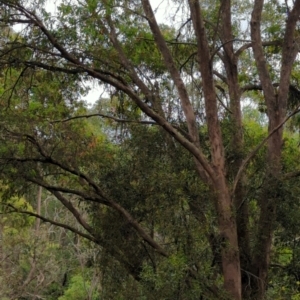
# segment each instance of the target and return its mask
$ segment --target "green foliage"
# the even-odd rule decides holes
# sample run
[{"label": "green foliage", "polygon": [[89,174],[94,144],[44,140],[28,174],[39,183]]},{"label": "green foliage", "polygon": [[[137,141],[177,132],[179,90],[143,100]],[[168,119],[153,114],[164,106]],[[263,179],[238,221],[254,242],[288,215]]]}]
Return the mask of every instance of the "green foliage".
[{"label": "green foliage", "polygon": [[59,297],[58,300],[82,300],[89,299],[94,300],[99,299],[99,295],[97,291],[93,291],[91,285],[91,283],[85,279],[83,275],[78,274],[71,277],[68,287],[64,292],[64,295]]},{"label": "green foliage", "polygon": [[[192,156],[158,125],[152,123],[135,101],[137,97],[172,125],[190,146],[189,129],[179,100],[180,96],[161,52],[139,2],[135,1],[104,1],[88,0],[69,3],[64,0],[57,5],[57,13],[54,17],[42,7],[44,1],[38,1],[37,14],[45,26],[40,30],[31,20],[25,30],[17,34],[9,33],[7,28],[15,21],[21,1],[17,3],[2,1],[0,6],[13,5],[2,14],[13,14],[1,33],[0,122],[0,180],[4,187],[1,202],[1,232],[4,241],[3,252],[12,259],[1,269],[7,278],[0,276],[0,282],[4,296],[14,300],[29,292],[48,299],[181,299],[228,299],[222,288],[221,256],[223,241],[219,234],[216,194],[197,174]],[[252,8],[251,1],[232,1],[232,46],[235,53],[241,52],[232,63],[237,65],[238,91],[242,93],[243,110],[241,131],[242,147],[238,148],[233,141],[238,123],[233,112],[234,99],[226,73],[226,47],[230,41],[222,37],[221,18],[222,3],[218,1],[201,1],[210,53],[210,67],[213,71],[218,103],[218,115],[225,154],[226,183],[230,192],[241,163],[268,134],[268,120],[267,109],[252,51],[249,30],[244,28]],[[298,175],[286,176],[299,169],[299,116],[295,115],[286,126],[281,160],[282,170],[269,186],[266,170],[273,166],[266,160],[267,142],[252,158],[243,170],[242,185],[242,205],[247,206],[249,247],[253,248],[260,234],[258,226],[262,200],[270,199],[277,203],[274,221],[274,246],[271,251],[271,267],[268,294],[269,299],[299,299],[300,247],[298,234],[300,229],[299,182]],[[203,78],[198,69],[196,38],[183,1],[169,1],[178,4],[172,17],[182,23],[160,24],[161,33],[174,60],[174,64],[182,78],[196,115],[201,151],[215,169],[208,131]],[[275,42],[264,50],[275,92],[278,88],[282,47],[280,42],[284,34],[287,5],[276,0],[265,1],[261,24],[262,38]],[[299,105],[299,62],[294,63],[287,110],[289,114]],[[103,95],[91,110],[81,99],[89,91],[83,85],[92,78],[98,81]],[[67,234],[65,229],[54,230],[52,225],[37,225],[32,217],[23,215],[24,211],[28,213],[39,213],[54,223],[61,222],[73,232]],[[168,253],[169,257],[161,257],[131,224],[137,224]],[[35,185],[43,186],[42,209],[38,212]],[[78,235],[86,237],[95,244],[83,243]],[[252,282],[252,267],[244,271]],[[232,213],[232,218],[239,216],[241,205]],[[21,283],[29,281],[24,288]],[[266,190],[270,193],[263,199]]]}]

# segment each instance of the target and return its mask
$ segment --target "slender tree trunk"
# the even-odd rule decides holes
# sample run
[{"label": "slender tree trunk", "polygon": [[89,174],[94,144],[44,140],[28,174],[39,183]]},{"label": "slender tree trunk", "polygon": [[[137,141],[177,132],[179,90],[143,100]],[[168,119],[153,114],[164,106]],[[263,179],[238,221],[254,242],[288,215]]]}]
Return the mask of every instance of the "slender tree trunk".
[{"label": "slender tree trunk", "polygon": [[[241,95],[238,80],[237,62],[234,56],[234,54],[232,47],[224,56],[225,70],[226,68],[228,86],[230,98],[230,109],[231,113],[229,116],[229,122],[231,137],[230,153],[227,154],[229,158],[227,163],[230,164],[228,177],[233,179],[236,175],[243,162],[244,156],[244,143],[242,123],[242,116],[240,102]],[[249,222],[249,213],[248,204],[245,200],[244,180],[242,175],[242,179],[238,183],[234,192],[233,198],[234,200],[234,207],[236,218],[241,268],[244,270],[249,270],[250,251]],[[245,294],[248,284],[248,279],[246,274],[242,272],[242,294]]]},{"label": "slender tree trunk", "polygon": [[[236,175],[243,162],[244,156],[244,143],[242,123],[242,117],[240,101],[241,96],[241,92],[238,79],[238,69],[237,65],[238,59],[234,51],[232,37],[231,2],[230,0],[224,0],[221,4],[221,35],[224,52],[222,59],[224,63],[230,99],[230,107],[229,122],[231,137],[231,144],[229,148],[230,153],[226,153],[230,160],[226,163],[230,164],[228,177],[233,179]],[[241,268],[244,270],[249,270],[250,249],[249,231],[249,217],[248,204],[245,200],[244,182],[243,179],[238,182],[233,196],[237,227],[238,241]],[[242,272],[241,276],[242,286],[242,294],[245,295],[248,284],[248,279],[245,273]]]},{"label": "slender tree trunk", "polygon": [[[282,54],[282,62],[280,76],[280,81],[278,91],[273,89],[271,77],[268,70],[262,46],[260,25],[264,1],[262,0],[255,0],[251,21],[251,37],[253,41],[253,50],[256,63],[265,98],[269,120],[269,133],[281,123],[285,116],[286,112],[291,70],[299,48],[295,31],[296,26],[300,13],[300,0],[295,0],[293,8],[288,15],[286,22],[286,26]],[[254,251],[253,264],[253,269],[252,273],[257,276],[257,280],[253,280],[254,297],[259,300],[264,298],[267,287],[267,281],[275,219],[277,202],[279,198],[279,181],[281,173],[282,137],[284,129],[280,128],[271,137],[268,141],[267,148],[267,168],[264,186],[259,204],[260,210],[260,215],[258,225],[258,235]]]},{"label": "slender tree trunk", "polygon": [[[42,187],[40,186],[38,187],[37,202],[37,206],[36,213],[39,215],[41,215],[41,207],[42,191]],[[40,219],[38,218],[36,218],[36,225],[35,223],[36,230],[37,235],[39,230],[40,224]]]}]

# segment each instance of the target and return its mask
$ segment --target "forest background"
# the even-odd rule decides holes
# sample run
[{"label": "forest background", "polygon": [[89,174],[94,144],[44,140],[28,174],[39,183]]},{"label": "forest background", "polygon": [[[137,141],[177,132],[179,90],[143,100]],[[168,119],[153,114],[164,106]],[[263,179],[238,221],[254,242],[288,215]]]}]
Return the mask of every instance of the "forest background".
[{"label": "forest background", "polygon": [[[165,20],[157,20],[149,0],[60,1],[54,13],[47,12],[45,1],[0,0],[0,128],[1,232],[0,267],[1,299],[300,299],[300,290],[299,129],[300,120],[299,57],[300,36],[299,32],[300,0],[291,2],[254,0],[250,1],[164,1]],[[89,93],[89,82],[99,86],[101,95],[91,108],[82,99]]]}]

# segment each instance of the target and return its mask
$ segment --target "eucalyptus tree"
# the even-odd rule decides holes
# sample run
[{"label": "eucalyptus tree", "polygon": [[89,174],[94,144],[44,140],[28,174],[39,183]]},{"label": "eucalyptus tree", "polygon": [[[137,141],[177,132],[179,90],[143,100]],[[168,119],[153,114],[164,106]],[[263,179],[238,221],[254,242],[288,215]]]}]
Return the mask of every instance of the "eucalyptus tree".
[{"label": "eucalyptus tree", "polygon": [[[81,235],[105,247],[105,243],[66,197],[72,193],[81,199],[108,207],[126,221],[141,239],[153,248],[156,256],[169,257],[170,253],[160,242],[160,232],[151,234],[135,216],[134,211],[113,193],[114,185],[108,189],[104,182],[98,181],[96,166],[91,159],[106,168],[113,150],[105,148],[97,138],[82,126],[82,108],[75,101],[83,91],[80,87],[85,80],[94,80],[111,96],[131,105],[130,113],[94,114],[121,123],[136,123],[142,126],[157,125],[161,128],[166,147],[175,153],[178,145],[184,148],[194,162],[189,171],[208,189],[205,198],[200,195],[189,209],[202,220],[199,224],[200,229],[203,219],[199,215],[204,202],[212,202],[217,219],[218,234],[207,235],[213,253],[218,254],[212,241],[218,241],[225,290],[234,299],[241,299],[242,295],[262,299],[266,293],[272,243],[278,204],[282,196],[279,190],[282,181],[298,174],[282,174],[283,124],[299,110],[297,102],[288,112],[288,100],[291,89],[295,91],[299,72],[297,60],[299,37],[297,25],[300,13],[300,0],[285,4],[275,1],[256,0],[250,4],[223,0],[219,2],[173,1],[169,24],[160,24],[149,0],[133,1],[92,0],[67,2],[63,1],[57,5],[55,15],[47,12],[42,1],[0,1],[2,28],[20,24],[22,29],[16,34],[2,40],[0,62],[7,78],[3,87],[1,130],[1,160],[5,176],[42,186],[55,195],[74,216],[87,232]],[[260,98],[267,114],[268,134],[251,152],[245,145],[243,133],[242,99],[249,101],[254,94],[256,98]],[[255,200],[259,217],[256,224],[252,223],[247,196],[249,161],[266,145],[264,183]],[[38,171],[41,167],[49,176],[55,171],[57,176],[50,182]],[[119,248],[112,251],[114,257],[124,263]],[[128,264],[126,269],[138,280],[139,276]],[[188,274],[195,277],[195,269],[190,267]],[[57,169],[64,175],[59,178]],[[62,142],[68,143],[67,151]],[[201,138],[201,131],[207,137]]]}]

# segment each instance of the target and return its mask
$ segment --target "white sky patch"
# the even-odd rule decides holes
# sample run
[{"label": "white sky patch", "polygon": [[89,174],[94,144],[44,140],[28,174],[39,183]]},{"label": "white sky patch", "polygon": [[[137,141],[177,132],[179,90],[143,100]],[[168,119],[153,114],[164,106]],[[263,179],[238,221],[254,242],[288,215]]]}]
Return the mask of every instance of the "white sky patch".
[{"label": "white sky patch", "polygon": [[167,21],[169,13],[170,13],[170,9],[172,5],[172,3],[168,0],[150,0],[151,5],[157,19],[158,23],[165,22]]},{"label": "white sky patch", "polygon": [[107,98],[109,97],[107,93],[103,91],[103,88],[96,83],[91,81],[92,82],[85,82],[84,85],[85,86],[90,88],[90,90],[88,94],[81,98],[88,104],[86,105],[91,106],[94,104],[101,98]]}]

